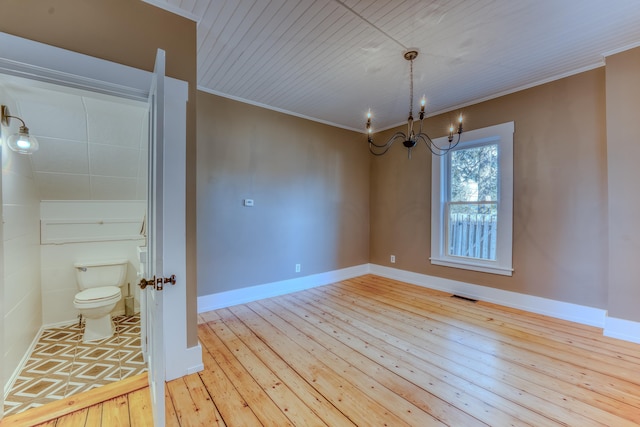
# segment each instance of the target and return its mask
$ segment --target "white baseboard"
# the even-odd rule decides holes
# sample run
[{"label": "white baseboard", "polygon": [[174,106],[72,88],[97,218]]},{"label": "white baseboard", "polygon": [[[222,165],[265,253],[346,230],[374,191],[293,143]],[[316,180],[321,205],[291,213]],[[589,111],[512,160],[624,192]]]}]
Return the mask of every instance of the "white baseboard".
[{"label": "white baseboard", "polygon": [[14,371],[8,379],[4,386],[4,397],[3,401],[6,399],[20,373],[23,369],[31,355],[44,331],[48,327],[44,326],[41,326],[22,358],[20,362]]},{"label": "white baseboard", "polygon": [[[195,346],[186,348],[180,355],[179,360],[173,361],[167,361],[165,368],[165,380],[168,381],[175,379],[204,370],[204,366],[202,356],[202,348],[200,342]],[[172,344],[165,342],[165,346]]]},{"label": "white baseboard", "polygon": [[369,273],[369,263],[355,266],[342,269],[276,282],[259,285],[202,296],[198,297],[198,311],[199,313],[246,303],[299,291],[329,284],[339,281],[363,275]]},{"label": "white baseboard", "polygon": [[391,268],[370,263],[370,273],[389,278],[425,287],[446,292],[540,314],[597,327],[605,327],[606,310],[590,307],[529,295],[437,277]]},{"label": "white baseboard", "polygon": [[612,317],[607,317],[606,320],[603,334],[606,336],[619,339],[636,343],[640,343],[640,322],[631,321]]},{"label": "white baseboard", "polygon": [[416,273],[374,264],[364,264],[334,271],[234,290],[198,297],[198,309],[199,313],[290,293],[328,284],[366,274],[372,274],[424,287],[523,310],[604,329],[603,335],[640,344],[640,322],[608,317],[606,310],[509,291]]}]

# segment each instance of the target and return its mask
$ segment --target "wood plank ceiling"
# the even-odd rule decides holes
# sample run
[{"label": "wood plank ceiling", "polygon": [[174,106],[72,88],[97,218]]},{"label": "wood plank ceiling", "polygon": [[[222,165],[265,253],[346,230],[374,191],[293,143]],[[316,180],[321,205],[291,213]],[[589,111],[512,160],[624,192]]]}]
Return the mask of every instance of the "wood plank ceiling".
[{"label": "wood plank ceiling", "polygon": [[415,105],[423,94],[427,96],[429,114],[451,110],[481,100],[602,65],[606,54],[640,45],[640,6],[636,0],[398,0],[146,0],[152,3],[192,18],[198,22],[198,85],[203,90],[359,131],[363,128],[365,113],[370,107],[378,130],[401,123],[406,119],[409,101],[409,68],[401,53],[409,47],[417,47],[421,54],[415,61]]}]

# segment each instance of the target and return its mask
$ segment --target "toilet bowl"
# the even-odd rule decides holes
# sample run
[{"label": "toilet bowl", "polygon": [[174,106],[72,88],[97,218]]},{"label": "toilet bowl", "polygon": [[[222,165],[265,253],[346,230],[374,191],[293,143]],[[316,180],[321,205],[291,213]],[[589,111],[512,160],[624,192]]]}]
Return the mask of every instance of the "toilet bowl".
[{"label": "toilet bowl", "polygon": [[73,265],[76,271],[76,279],[80,292],[75,295],[74,306],[85,319],[85,324],[83,336],[83,343],[107,338],[113,336],[114,330],[111,314],[117,303],[122,297],[120,288],[125,282],[128,260],[116,260],[87,263],[77,263]]}]

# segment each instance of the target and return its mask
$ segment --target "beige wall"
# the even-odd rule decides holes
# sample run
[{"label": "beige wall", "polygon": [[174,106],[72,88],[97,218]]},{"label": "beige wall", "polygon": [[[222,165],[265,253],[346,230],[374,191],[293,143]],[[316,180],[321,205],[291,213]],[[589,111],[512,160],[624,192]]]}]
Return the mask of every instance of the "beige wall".
[{"label": "beige wall", "polygon": [[640,211],[639,170],[640,154],[640,47],[606,58],[607,136],[609,233],[609,316],[634,321],[640,321],[640,231],[639,225]]},{"label": "beige wall", "polygon": [[[464,108],[465,128],[471,130],[510,121],[515,121],[514,148],[514,187],[513,276],[509,277],[430,265],[430,212],[431,156],[423,145],[413,151],[413,159],[408,161],[404,147],[394,145],[389,155],[373,159],[371,173],[371,262],[420,273],[599,308],[607,308],[607,179],[605,117],[605,90],[604,67],[591,71]],[[444,136],[450,119],[456,117],[455,112],[428,119],[428,130],[433,137]],[[389,264],[390,254],[396,255],[396,264]]]},{"label": "beige wall", "polygon": [[[206,295],[238,288],[294,278],[367,263],[369,258],[369,159],[363,135],[200,92],[198,96],[198,235],[198,259],[199,295]],[[245,207],[241,204],[245,198],[254,199],[255,207]],[[294,266],[302,263],[302,271],[296,275]]]},{"label": "beige wall", "polygon": [[187,170],[186,185],[187,207],[187,309],[188,317],[187,346],[197,345],[196,266],[195,174],[196,145],[195,141],[196,115],[196,23],[137,0],[114,0],[104,1],[82,0],[3,0],[0,9],[0,31],[28,39],[149,71],[153,70],[156,48],[163,48],[167,54],[167,75],[189,82],[189,100],[187,108]]}]

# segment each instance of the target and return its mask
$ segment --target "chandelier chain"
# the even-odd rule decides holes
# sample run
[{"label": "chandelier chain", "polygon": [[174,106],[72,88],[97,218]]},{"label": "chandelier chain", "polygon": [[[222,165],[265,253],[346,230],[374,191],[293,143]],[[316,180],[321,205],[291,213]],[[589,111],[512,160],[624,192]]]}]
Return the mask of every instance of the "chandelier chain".
[{"label": "chandelier chain", "polygon": [[409,113],[410,117],[412,115],[413,101],[413,91],[414,93],[413,86],[413,60],[414,59],[410,60],[410,98]]}]

